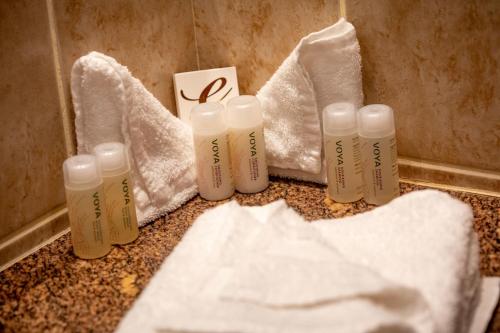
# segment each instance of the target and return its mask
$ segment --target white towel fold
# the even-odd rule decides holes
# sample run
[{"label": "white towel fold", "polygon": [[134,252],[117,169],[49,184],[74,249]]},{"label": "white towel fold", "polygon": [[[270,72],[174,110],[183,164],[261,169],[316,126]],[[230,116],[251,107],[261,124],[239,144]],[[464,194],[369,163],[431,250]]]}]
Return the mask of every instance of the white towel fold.
[{"label": "white towel fold", "polygon": [[344,219],[307,223],[281,200],[262,207],[241,207],[234,201],[208,211],[198,218],[165,262],[118,327],[117,332],[160,332],[164,331],[219,332],[466,332],[478,298],[480,282],[478,272],[478,247],[471,226],[472,215],[469,207],[443,193],[429,190],[403,196],[374,211]]},{"label": "white towel fold", "polygon": [[334,221],[325,220],[313,224],[342,254],[354,261],[375,270],[385,277],[421,291],[433,312],[438,332],[448,332],[452,333],[467,332],[470,325],[472,315],[478,300],[480,281],[478,240],[472,228],[473,216],[471,208],[467,205],[443,192],[432,190],[426,190],[412,193],[393,200],[390,204],[367,213]]},{"label": "white towel fold", "polygon": [[[163,107],[127,69],[112,58],[97,52],[92,52],[74,62],[71,77],[71,85],[75,116],[75,123],[79,153],[88,153],[96,144],[112,141],[125,142],[130,152],[138,217],[140,226],[173,210],[195,195],[197,191],[195,176],[193,147],[190,129]],[[348,101],[360,106],[362,101],[359,48],[352,25],[342,19],[333,26],[305,37],[259,93],[264,109],[266,145],[271,174],[323,183],[327,181],[322,159],[322,148],[320,111],[327,104],[338,101]]]},{"label": "white towel fold", "polygon": [[135,78],[131,75],[127,68],[119,64],[112,58],[96,52],[92,52],[80,58],[74,63],[71,75],[71,85],[78,145],[78,153],[89,153],[96,144],[112,141],[124,142],[130,151],[131,164],[134,184],[134,191],[139,222],[142,225],[177,208],[197,193],[194,165],[194,155],[190,128],[172,114]]},{"label": "white towel fold", "polygon": [[360,50],[354,27],[342,17],[337,23],[321,31],[313,33],[304,38],[300,42],[271,78],[260,90],[257,95],[262,104],[264,113],[266,148],[270,174],[321,183],[326,183],[326,175],[322,149],[322,138],[321,113],[324,107],[334,102],[349,102],[360,108],[363,103]]}]

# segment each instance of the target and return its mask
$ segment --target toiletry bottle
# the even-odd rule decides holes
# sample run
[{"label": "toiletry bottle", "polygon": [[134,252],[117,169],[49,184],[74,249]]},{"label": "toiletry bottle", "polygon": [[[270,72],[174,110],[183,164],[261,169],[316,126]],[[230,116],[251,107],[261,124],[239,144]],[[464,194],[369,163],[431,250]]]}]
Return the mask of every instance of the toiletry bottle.
[{"label": "toiletry bottle", "polygon": [[79,155],[68,158],[63,164],[63,168],[68,212],[70,222],[71,236],[74,252],[76,256],[85,259],[91,259],[101,257],[107,254],[111,250],[111,245],[109,239],[109,232],[104,201],[103,183],[95,156],[91,155]]},{"label": "toiletry bottle", "polygon": [[399,178],[397,160],[397,153],[393,110],[388,106],[380,104],[366,105],[358,111],[358,130],[360,138],[364,188],[364,199],[367,203],[380,205],[388,202],[399,195]]},{"label": "toiletry bottle", "polygon": [[209,102],[195,106],[191,113],[191,121],[192,125],[197,175],[197,181],[201,197],[208,200],[221,200],[230,197],[234,192],[234,187],[231,170],[228,142],[228,129],[224,117],[224,105],[214,102]]},{"label": "toiletry bottle", "polygon": [[137,219],[133,190],[133,185],[130,174],[130,168],[127,151],[124,144],[117,142],[110,142],[97,145],[94,149],[94,154],[97,158],[101,173],[104,185],[104,197],[110,233],[110,240],[112,244],[124,244],[132,242],[137,238],[139,233]]},{"label": "toiletry bottle", "polygon": [[268,187],[269,182],[267,165],[265,153],[265,148],[262,113],[259,101],[255,96],[245,95],[234,97],[227,102],[227,122],[229,129],[229,142],[231,162],[234,181],[236,190],[243,193],[254,193],[262,191]]},{"label": "toiletry bottle", "polygon": [[356,117],[356,109],[354,105],[350,103],[333,103],[324,108],[323,113],[323,130],[325,155],[327,171],[328,189],[328,194],[334,201],[344,203],[357,201],[361,199],[363,195],[362,176],[359,139],[357,130]]}]

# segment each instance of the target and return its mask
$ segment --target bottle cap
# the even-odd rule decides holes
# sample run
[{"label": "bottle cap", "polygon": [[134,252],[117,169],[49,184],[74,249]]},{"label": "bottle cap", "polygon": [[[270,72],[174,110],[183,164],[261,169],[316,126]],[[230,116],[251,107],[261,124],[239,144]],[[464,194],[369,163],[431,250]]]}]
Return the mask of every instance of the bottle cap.
[{"label": "bottle cap", "polygon": [[216,102],[207,102],[194,106],[191,113],[191,122],[194,133],[201,134],[210,135],[217,134],[226,130],[227,128],[224,117],[224,108],[223,104]]},{"label": "bottle cap", "polygon": [[82,154],[71,157],[65,160],[63,164],[63,169],[65,184],[66,186],[70,186],[89,185],[93,184],[98,185],[101,181],[101,176],[98,167],[97,160],[95,156],[86,154]]},{"label": "bottle cap", "polygon": [[356,109],[354,105],[350,103],[334,103],[325,107],[323,111],[323,127],[324,133],[332,134],[334,135],[340,132],[344,132],[349,131],[354,132],[357,130],[356,117]]},{"label": "bottle cap", "polygon": [[261,107],[259,100],[255,96],[249,95],[240,95],[242,96],[237,96],[230,99],[227,104],[227,118],[228,126],[234,128],[244,128],[253,127],[261,125],[263,121]]},{"label": "bottle cap", "polygon": [[358,131],[361,136],[368,137],[380,137],[389,135],[395,131],[393,111],[389,106],[381,104],[371,104],[373,105],[368,105],[361,108],[358,113]]},{"label": "bottle cap", "polygon": [[126,171],[129,169],[129,166],[127,150],[124,144],[119,142],[109,142],[100,144],[94,147],[93,151],[98,161],[100,169],[103,175],[108,175]]}]

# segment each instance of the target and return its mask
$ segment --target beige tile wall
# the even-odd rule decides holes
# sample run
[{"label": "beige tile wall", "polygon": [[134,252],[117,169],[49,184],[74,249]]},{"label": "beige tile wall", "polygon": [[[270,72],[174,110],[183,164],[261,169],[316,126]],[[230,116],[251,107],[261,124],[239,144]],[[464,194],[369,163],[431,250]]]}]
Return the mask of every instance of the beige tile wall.
[{"label": "beige tile wall", "polygon": [[66,155],[53,58],[50,42],[46,2],[39,0],[25,0],[21,1],[0,1],[0,161],[0,187],[2,191],[0,198],[0,239],[4,238],[49,211],[64,203],[64,193],[62,183],[61,165]]},{"label": "beige tile wall", "polygon": [[75,150],[73,119],[69,86],[71,66],[78,57],[92,50],[96,50],[112,56],[128,67],[165,106],[175,113],[175,104],[172,87],[172,76],[174,72],[196,70],[197,66],[192,9],[191,1],[175,0],[30,0],[0,1],[0,97],[0,185],[2,192],[0,199],[0,268],[67,227],[67,220],[63,205],[65,201],[61,165],[65,158]]},{"label": "beige tile wall", "polygon": [[[114,57],[130,69],[162,103],[175,113],[171,74],[175,72],[230,65],[237,66],[241,92],[253,94],[262,86],[303,36],[334,23],[343,11],[356,26],[362,50],[364,85],[367,103],[381,102],[391,105],[396,110],[399,149],[403,176],[476,188],[500,191],[500,95],[498,66],[500,61],[500,2],[495,0],[420,1],[416,0],[258,0],[254,1],[232,0],[19,0],[0,2],[0,168],[0,184],[2,191],[0,198],[0,265],[34,245],[28,241],[40,243],[66,226],[61,162],[74,150],[73,119],[68,83],[71,66],[76,58],[92,50],[98,50]],[[32,233],[38,237],[23,237]],[[12,252],[13,247],[21,250]]]},{"label": "beige tile wall", "polygon": [[384,103],[393,107],[396,115],[397,135],[402,177],[500,192],[500,28],[500,0],[459,0],[453,1],[389,0],[272,1],[194,0],[195,25],[201,67],[237,65],[241,92],[253,94],[266,82],[303,35],[320,29],[335,22],[341,12],[355,25],[362,51],[365,103]]},{"label": "beige tile wall", "polygon": [[398,149],[401,156],[499,172],[500,167],[500,1],[492,0],[419,1],[415,0],[346,0],[347,17],[357,28],[358,37],[362,49],[364,89],[367,104],[381,102],[391,105],[396,112]]},{"label": "beige tile wall", "polygon": [[[68,80],[72,65],[77,58],[91,51],[98,51],[114,57],[118,62],[127,66],[133,75],[141,79],[147,89],[172,112],[176,112],[173,91],[172,72],[192,71],[197,68],[191,5],[189,1],[179,0],[58,0],[54,2],[64,78]],[[69,94],[69,86],[66,82],[65,86]]]},{"label": "beige tile wall", "polygon": [[228,66],[236,66],[241,93],[254,94],[270,77],[303,36],[333,24],[339,17],[338,11],[339,7],[337,0],[261,0],[257,1],[235,0],[194,0],[193,4],[200,65],[201,69]]}]

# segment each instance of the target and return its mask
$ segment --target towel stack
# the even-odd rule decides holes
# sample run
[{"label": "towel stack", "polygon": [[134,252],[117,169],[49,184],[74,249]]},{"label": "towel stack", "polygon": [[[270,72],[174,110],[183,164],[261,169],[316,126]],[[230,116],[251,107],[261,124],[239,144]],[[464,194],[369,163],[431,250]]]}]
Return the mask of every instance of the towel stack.
[{"label": "towel stack", "polygon": [[478,270],[478,245],[472,230],[472,215],[470,207],[438,191],[428,190],[405,195],[384,206],[367,213],[343,219],[307,223],[281,200],[262,207],[241,207],[234,201],[208,211],[200,216],[159,270],[118,328],[118,332],[147,332],[170,331],[215,332],[467,332],[478,300],[480,281]]}]

